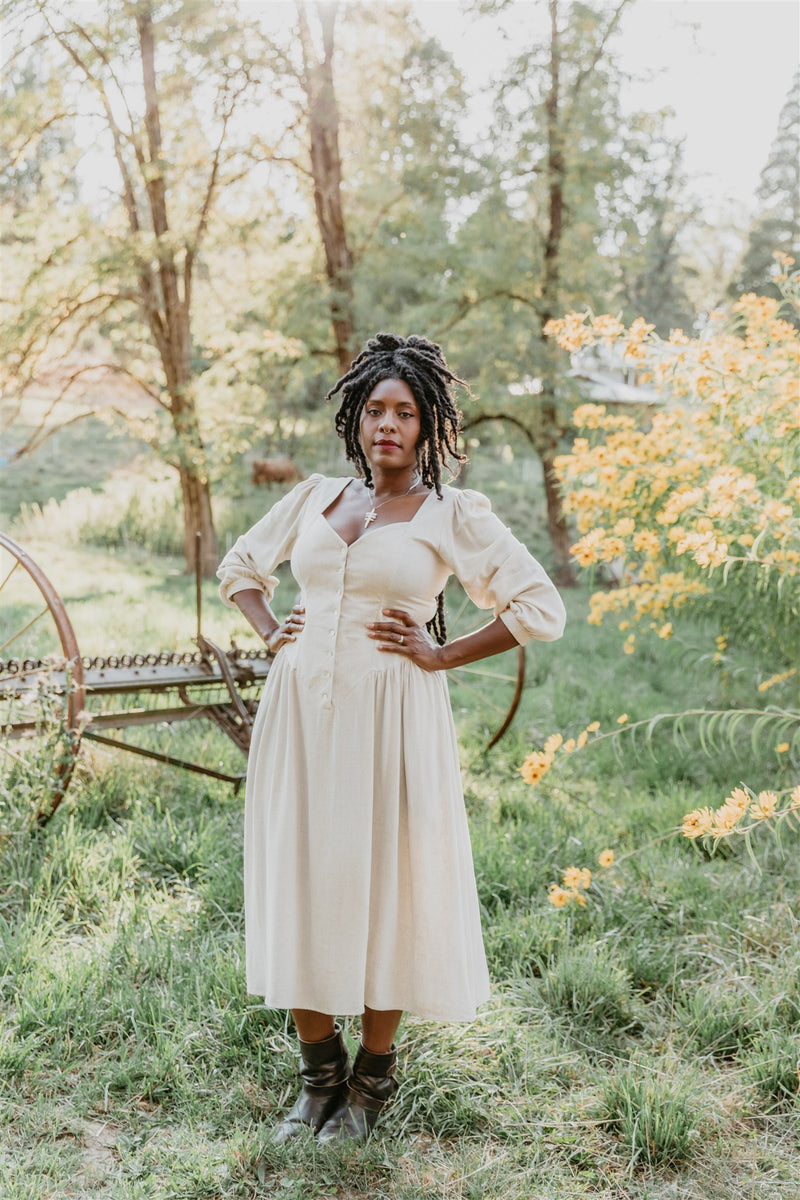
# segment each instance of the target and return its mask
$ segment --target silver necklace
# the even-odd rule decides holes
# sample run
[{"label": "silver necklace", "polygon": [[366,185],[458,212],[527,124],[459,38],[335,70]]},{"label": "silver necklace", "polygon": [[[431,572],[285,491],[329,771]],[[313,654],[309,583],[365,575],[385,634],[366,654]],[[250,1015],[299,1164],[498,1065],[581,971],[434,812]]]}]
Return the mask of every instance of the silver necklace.
[{"label": "silver necklace", "polygon": [[419,483],[421,479],[420,473],[415,473],[415,477],[410,486],[404,493],[391,496],[375,505],[374,488],[367,484],[372,500],[372,506],[369,511],[365,514],[364,521],[364,527],[367,528],[376,518],[378,510],[390,501],[402,498],[410,493]]}]

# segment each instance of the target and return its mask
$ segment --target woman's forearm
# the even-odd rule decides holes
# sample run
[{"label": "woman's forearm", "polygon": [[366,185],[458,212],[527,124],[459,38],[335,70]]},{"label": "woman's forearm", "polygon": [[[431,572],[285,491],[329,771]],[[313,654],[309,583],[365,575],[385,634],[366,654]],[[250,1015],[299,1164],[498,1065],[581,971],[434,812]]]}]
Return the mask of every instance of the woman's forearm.
[{"label": "woman's forearm", "polygon": [[251,626],[264,642],[267,642],[271,634],[278,628],[280,623],[271,609],[264,593],[258,588],[249,588],[235,592],[231,598]]},{"label": "woman's forearm", "polygon": [[518,646],[518,642],[498,616],[494,621],[475,632],[456,639],[439,648],[440,669],[449,669],[462,666],[503,652]]}]

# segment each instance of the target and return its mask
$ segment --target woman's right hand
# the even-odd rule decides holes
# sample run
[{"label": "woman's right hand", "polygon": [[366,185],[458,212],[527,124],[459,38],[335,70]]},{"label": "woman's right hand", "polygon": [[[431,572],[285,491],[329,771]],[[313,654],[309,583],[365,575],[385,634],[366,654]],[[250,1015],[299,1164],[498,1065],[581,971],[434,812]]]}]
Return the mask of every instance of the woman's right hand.
[{"label": "woman's right hand", "polygon": [[270,632],[264,639],[267,649],[274,655],[288,642],[293,642],[298,634],[302,632],[305,624],[305,607],[296,603],[287,619]]}]

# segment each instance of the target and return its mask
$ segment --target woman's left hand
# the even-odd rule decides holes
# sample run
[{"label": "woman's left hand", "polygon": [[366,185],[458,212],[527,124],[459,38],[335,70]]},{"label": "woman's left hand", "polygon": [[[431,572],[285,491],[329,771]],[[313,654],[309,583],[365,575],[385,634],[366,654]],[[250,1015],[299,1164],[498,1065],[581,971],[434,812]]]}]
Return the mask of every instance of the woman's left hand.
[{"label": "woman's left hand", "polygon": [[382,614],[386,619],[379,622],[372,622],[367,624],[368,636],[378,643],[378,650],[403,655],[425,670],[431,671],[443,669],[441,649],[432,638],[425,627],[416,624],[404,610],[394,609],[385,609]]}]

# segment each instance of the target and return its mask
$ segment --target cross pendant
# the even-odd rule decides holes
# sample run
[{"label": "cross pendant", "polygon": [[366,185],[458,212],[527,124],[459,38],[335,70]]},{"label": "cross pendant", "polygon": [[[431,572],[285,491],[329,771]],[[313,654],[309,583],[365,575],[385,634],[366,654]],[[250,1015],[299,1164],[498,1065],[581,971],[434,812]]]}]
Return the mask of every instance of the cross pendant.
[{"label": "cross pendant", "polygon": [[376,520],[377,514],[375,508],[373,508],[365,514],[364,521],[364,528],[368,527],[372,522]]}]

